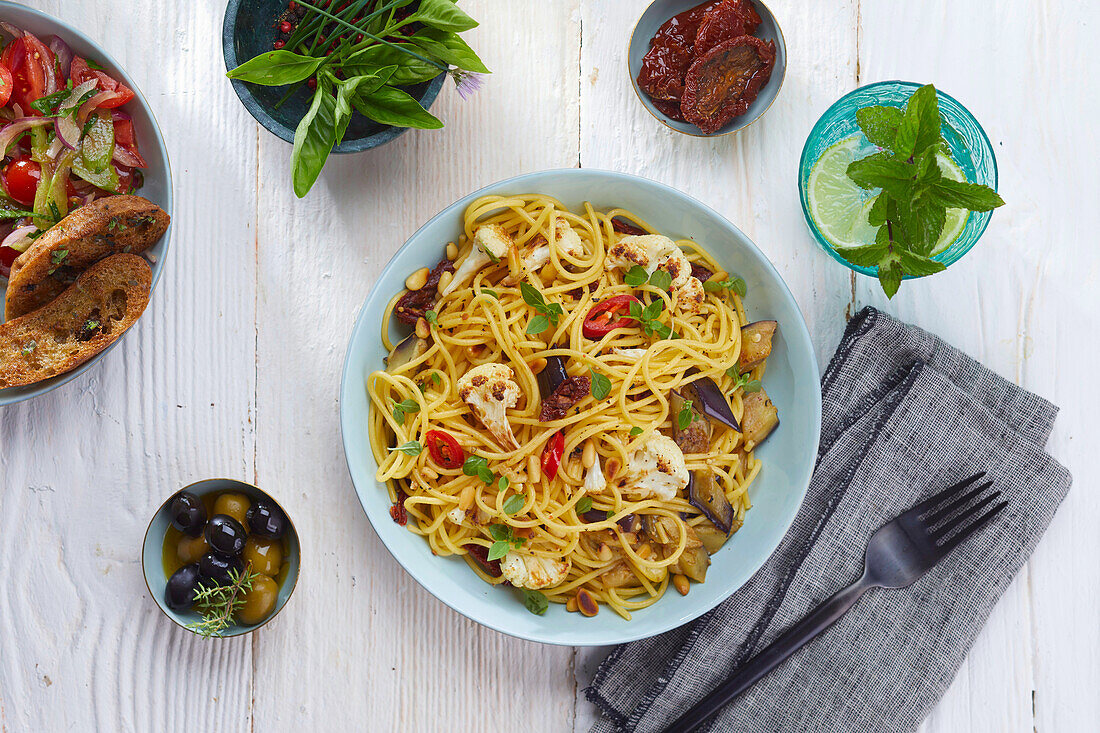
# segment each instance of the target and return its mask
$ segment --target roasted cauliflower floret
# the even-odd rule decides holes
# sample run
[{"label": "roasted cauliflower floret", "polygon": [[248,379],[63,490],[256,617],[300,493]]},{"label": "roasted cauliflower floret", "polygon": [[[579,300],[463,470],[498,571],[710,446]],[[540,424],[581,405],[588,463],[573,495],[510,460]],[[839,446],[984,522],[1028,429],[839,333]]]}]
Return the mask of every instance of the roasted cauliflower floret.
[{"label": "roasted cauliflower floret", "polygon": [[504,577],[515,587],[536,590],[561,584],[566,578],[571,567],[571,561],[540,557],[521,553],[510,550],[501,562],[501,570]]},{"label": "roasted cauliflower floret", "polygon": [[677,289],[677,306],[685,312],[692,314],[697,314],[701,312],[705,297],[705,290],[700,280],[693,276],[688,278],[684,284]]},{"label": "roasted cauliflower floret", "polygon": [[610,267],[628,270],[637,265],[643,267],[649,276],[657,269],[665,270],[671,277],[670,289],[677,294],[677,304],[688,313],[700,313],[703,300],[704,290],[700,281],[691,274],[691,264],[686,254],[670,239],[662,235],[631,235],[622,237],[608,252],[608,263]]},{"label": "roasted cauliflower floret", "polygon": [[690,478],[682,451],[672,439],[659,434],[654,434],[639,448],[629,458],[622,483],[623,490],[643,498],[654,496],[664,500],[670,500],[681,490],[687,487]]},{"label": "roasted cauliflower floret", "polygon": [[450,282],[440,295],[445,296],[460,287],[464,287],[471,282],[478,271],[493,261],[498,261],[507,256],[508,252],[514,245],[513,240],[504,228],[496,224],[488,224],[480,226],[475,233],[470,252],[455,272]]},{"label": "roasted cauliflower floret", "polygon": [[597,454],[595,462],[587,471],[584,479],[583,486],[585,493],[592,494],[596,494],[601,492],[605,489],[607,484],[606,479],[603,473],[601,462]]},{"label": "roasted cauliflower floret", "polygon": [[[537,271],[550,261],[551,247],[546,238],[541,235],[537,235],[525,245],[522,255],[522,262],[524,270],[528,272]],[[556,218],[555,225],[556,243],[559,251],[567,253],[575,257],[583,255],[585,251],[581,239],[564,218]]]},{"label": "roasted cauliflower floret", "polygon": [[460,398],[468,404],[480,421],[505,448],[514,449],[518,447],[506,414],[507,409],[515,406],[521,393],[519,386],[513,379],[514,371],[504,364],[488,363],[474,367],[459,379],[457,384]]}]

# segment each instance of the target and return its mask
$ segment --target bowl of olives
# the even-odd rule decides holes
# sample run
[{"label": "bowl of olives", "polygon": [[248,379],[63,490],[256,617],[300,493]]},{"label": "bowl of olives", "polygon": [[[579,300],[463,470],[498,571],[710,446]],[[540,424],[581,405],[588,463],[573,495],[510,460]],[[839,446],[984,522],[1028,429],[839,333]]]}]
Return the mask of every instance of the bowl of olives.
[{"label": "bowl of olives", "polygon": [[298,578],[300,555],[299,537],[287,514],[271,496],[250,484],[228,479],[209,479],[188,486],[168,498],[152,518],[143,543],[142,565],[149,592],[163,612],[178,625],[205,637],[228,637],[248,633],[265,624],[279,612],[292,594]]}]

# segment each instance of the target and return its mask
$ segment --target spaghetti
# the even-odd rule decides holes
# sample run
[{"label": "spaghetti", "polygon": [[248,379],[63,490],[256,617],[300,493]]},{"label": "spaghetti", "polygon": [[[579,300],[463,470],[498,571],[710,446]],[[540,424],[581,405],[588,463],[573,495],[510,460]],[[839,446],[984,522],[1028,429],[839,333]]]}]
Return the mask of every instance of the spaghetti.
[{"label": "spaghetti", "polygon": [[[624,210],[572,212],[545,195],[484,196],[468,206],[451,267],[436,268],[442,276],[414,334],[396,346],[388,340],[391,318],[409,315],[402,292],[389,302],[382,324],[382,340],[392,353],[386,369],[369,374],[370,435],[379,481],[388,484],[398,520],[407,516],[407,529],[425,537],[434,555],[461,555],[484,581],[496,585],[508,582],[528,592],[528,607],[539,613],[546,605],[534,593],[590,615],[598,602],[624,617],[659,600],[671,582],[684,594],[690,579],[703,581],[710,556],[741,524],[750,505],[747,490],[762,466],[752,453],[766,431],[751,442],[747,398],[771,405],[755,393],[766,364],[758,358],[743,375],[742,329],[748,326],[737,282],[696,242],[666,240],[636,214]],[[729,419],[724,425],[705,410],[708,384],[716,386]],[[600,304],[620,296],[622,308],[600,320]],[[543,378],[552,367],[560,371],[557,390]],[[703,483],[714,489],[710,498],[694,494]],[[690,264],[691,276],[677,262]]]}]

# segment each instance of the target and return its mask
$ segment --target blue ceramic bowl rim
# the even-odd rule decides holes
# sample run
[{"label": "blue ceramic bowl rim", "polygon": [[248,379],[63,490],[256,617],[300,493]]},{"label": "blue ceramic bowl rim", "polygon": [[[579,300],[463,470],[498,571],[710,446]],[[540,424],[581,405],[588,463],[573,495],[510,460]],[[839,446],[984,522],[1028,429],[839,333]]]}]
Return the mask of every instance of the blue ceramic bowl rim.
[{"label": "blue ceramic bowl rim", "polygon": [[[301,567],[301,541],[292,519],[279,502],[267,492],[251,484],[237,479],[223,478],[207,478],[193,482],[175,491],[165,499],[151,517],[142,544],[142,555],[141,560],[143,577],[149,594],[161,612],[175,624],[191,633],[196,633],[180,620],[173,611],[167,608],[163,597],[153,592],[152,587],[149,582],[150,570],[146,564],[146,551],[149,546],[153,526],[158,516],[168,511],[169,504],[179,492],[193,490],[201,486],[197,495],[201,496],[218,491],[238,491],[248,494],[260,494],[277,506],[287,519],[290,535],[293,539],[292,548],[296,549],[296,566],[293,578],[288,575],[284,583],[290,580],[290,586],[282,600],[267,618],[261,622],[252,626],[243,626],[236,624],[230,626],[228,632],[212,638],[231,638],[251,633],[270,623],[287,605],[298,583]],[[162,534],[158,543],[156,556],[160,559],[164,538]],[[221,483],[223,486],[206,488],[207,484]],[[163,572],[162,566],[158,565],[155,571]],[[283,587],[279,589],[282,597]]]},{"label": "blue ceramic bowl rim", "polygon": [[[244,107],[264,128],[286,142],[293,143],[295,130],[284,125],[274,118],[253,94],[246,83],[236,79],[230,79],[233,88]],[[333,148],[333,152],[338,154],[361,152],[378,147],[393,140],[406,132],[410,128],[387,126],[384,129],[362,138],[346,139]],[[237,67],[241,63],[237,58],[234,46],[237,12],[242,2],[249,0],[229,0],[223,22],[222,42],[224,59],[227,71]],[[447,75],[443,71],[432,79],[419,100],[424,109],[429,109],[439,94]]]},{"label": "blue ceramic bowl rim", "polygon": [[[690,622],[711,610],[743,586],[767,561],[789,531],[805,498],[815,462],[812,458],[804,472],[794,482],[797,500],[783,522],[774,544],[762,555],[759,565],[748,572],[740,585],[727,587],[712,600],[690,608],[686,615],[668,614],[665,621],[645,628],[633,621],[626,631],[604,638],[577,640],[566,630],[556,634],[521,633],[492,617],[478,617],[474,608],[437,593],[419,570],[415,561],[406,560],[387,542],[376,521],[384,522],[389,518],[374,517],[355,482],[356,476],[350,457],[355,448],[350,444],[351,418],[348,406],[353,382],[363,375],[351,375],[351,368],[357,336],[368,326],[367,319],[375,315],[366,309],[378,289],[390,282],[400,255],[418,244],[422,234],[437,221],[464,207],[477,198],[503,189],[537,190],[537,185],[523,189],[528,183],[548,176],[597,175],[631,181],[652,189],[672,202],[698,208],[738,235],[744,247],[743,253],[753,258],[760,267],[770,275],[781,298],[796,316],[797,327],[783,329],[810,356],[806,378],[812,383],[809,413],[813,416],[811,448],[814,457],[820,440],[821,420],[820,374],[808,328],[791,291],[772,263],[748,236],[711,207],[668,185],[632,174],[592,168],[558,168],[523,174],[489,184],[448,205],[417,229],[393,255],[366,296],[352,328],[342,370],[339,396],[341,437],[346,462],[356,495],[379,540],[394,559],[422,588],[456,612],[484,626],[514,637],[555,645],[602,645],[623,643],[660,634]],[[385,488],[372,477],[369,481],[372,488]],[[647,607],[638,613],[655,610]]]},{"label": "blue ceramic bowl rim", "polygon": [[[808,160],[810,145],[825,124],[850,97],[883,86],[899,86],[915,90],[923,85],[918,83],[900,80],[885,80],[858,87],[838,98],[819,118],[808,135],[800,157],[799,172],[799,197],[805,221],[811,233],[819,245],[833,259],[853,271],[866,276],[877,278],[877,269],[857,266],[841,257],[820,232],[810,213],[803,178],[808,177],[814,162]],[[993,189],[997,191],[999,184],[999,172],[995,151],[984,129],[973,114],[955,98],[937,87],[937,96],[946,99],[957,107],[973,125],[988,152],[993,168]],[[957,251],[951,258],[940,260],[947,266],[954,264],[971,250],[981,238],[992,216],[983,217],[974,239],[964,249]],[[903,275],[903,280],[916,279],[914,275]]]},{"label": "blue ceramic bowl rim", "polygon": [[705,133],[700,130],[682,129],[672,123],[671,119],[655,107],[644,91],[640,89],[631,68],[630,49],[634,42],[641,20],[654,5],[665,0],[652,0],[635,23],[628,40],[626,58],[626,70],[633,89],[641,105],[649,114],[666,127],[678,133],[693,137],[708,138],[719,138],[739,132],[751,126],[768,112],[778,98],[784,84],[786,71],[786,44],[782,28],[773,12],[762,0],[752,0],[755,6],[762,8],[775,27],[777,34],[777,59],[783,59],[781,67],[773,70],[773,74],[768,83],[770,85],[778,69],[778,83],[774,95],[767,105],[751,117],[742,116],[733,118],[724,128],[713,133]]},{"label": "blue ceramic bowl rim", "polygon": [[[56,25],[61,32],[55,35],[67,35],[95,49],[98,59],[109,73],[120,78],[135,93],[135,98],[125,106],[132,117],[136,110],[129,107],[135,103],[141,114],[147,117],[154,134],[155,153],[162,163],[167,176],[165,200],[158,204],[171,216],[173,212],[173,180],[170,161],[160,127],[150,105],[139,87],[121,65],[98,43],[66,22],[44,12],[9,0],[0,0],[0,15],[12,9],[29,14],[47,23]],[[80,376],[90,369],[129,335],[131,328],[105,349],[84,363],[70,371],[36,384],[0,390],[0,408],[42,395],[64,385]],[[171,223],[157,246],[162,248],[156,262],[151,265],[153,275],[150,293],[150,301],[163,272],[170,247],[172,228]],[[4,395],[18,390],[19,394]]]}]

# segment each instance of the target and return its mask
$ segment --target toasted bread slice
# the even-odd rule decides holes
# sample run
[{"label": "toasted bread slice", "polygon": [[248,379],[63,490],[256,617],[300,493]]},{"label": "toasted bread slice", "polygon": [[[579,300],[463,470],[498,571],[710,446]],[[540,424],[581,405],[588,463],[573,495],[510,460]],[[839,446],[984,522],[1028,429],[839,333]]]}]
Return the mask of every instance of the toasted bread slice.
[{"label": "toasted bread slice", "polygon": [[117,254],[108,257],[95,264],[78,277],[75,283],[49,304],[25,316],[0,324],[0,389],[30,384],[62,374],[82,364],[109,346],[137,321],[148,304],[151,287],[151,270],[144,258],[129,254]]},{"label": "toasted bread slice", "polygon": [[73,283],[81,272],[107,256],[120,253],[139,254],[154,244],[167,231],[169,216],[161,208],[144,198],[132,195],[117,195],[96,200],[77,209],[43,234],[13,263],[6,293],[5,316],[10,320],[31,312],[49,303]]}]

